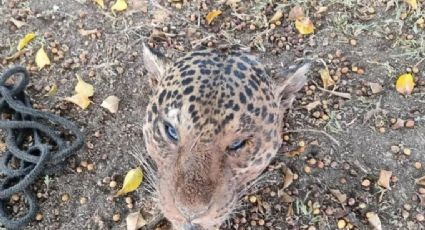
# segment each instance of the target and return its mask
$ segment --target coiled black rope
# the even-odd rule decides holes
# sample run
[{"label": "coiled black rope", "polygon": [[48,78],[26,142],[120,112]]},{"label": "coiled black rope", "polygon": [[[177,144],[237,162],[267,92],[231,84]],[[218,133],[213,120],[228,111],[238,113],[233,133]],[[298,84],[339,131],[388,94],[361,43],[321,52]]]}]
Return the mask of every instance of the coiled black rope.
[{"label": "coiled black rope", "polygon": [[[29,98],[24,91],[29,81],[29,75],[25,68],[18,66],[7,70],[1,75],[0,82],[0,129],[5,130],[5,140],[7,149],[0,159],[0,173],[4,176],[0,180],[0,223],[9,229],[18,229],[27,225],[35,216],[38,210],[36,197],[29,187],[41,176],[53,173],[60,169],[67,158],[81,148],[84,143],[83,135],[80,131],[78,126],[66,119],[53,114],[36,110],[32,108]],[[17,193],[22,193],[28,206],[28,210],[25,215],[19,217],[15,217],[8,212],[6,206],[12,195]],[[65,129],[69,130],[75,137],[73,141],[65,141],[61,136],[60,130],[54,129],[58,125]],[[19,80],[14,83],[8,83],[12,76],[19,77]]]}]

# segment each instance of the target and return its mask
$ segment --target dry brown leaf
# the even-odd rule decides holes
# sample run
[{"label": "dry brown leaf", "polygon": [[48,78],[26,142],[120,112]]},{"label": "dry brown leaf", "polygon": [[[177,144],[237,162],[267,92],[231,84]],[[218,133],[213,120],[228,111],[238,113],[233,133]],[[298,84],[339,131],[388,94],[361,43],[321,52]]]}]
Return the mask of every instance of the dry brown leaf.
[{"label": "dry brown leaf", "polygon": [[304,10],[301,6],[297,5],[298,6],[294,6],[290,11],[288,17],[290,20],[294,20],[303,18],[305,17]]},{"label": "dry brown leaf", "polygon": [[415,183],[422,186],[425,186],[425,176],[422,176],[422,177],[415,179]]},{"label": "dry brown leaf", "polygon": [[109,96],[102,102],[101,106],[105,108],[111,112],[111,113],[115,113],[119,110],[118,109],[120,99],[118,97],[114,96]]},{"label": "dry brown leaf", "polygon": [[369,85],[373,94],[377,94],[383,91],[383,88],[381,84],[377,83],[370,82]]},{"label": "dry brown leaf", "polygon": [[368,221],[372,227],[376,230],[382,230],[382,227],[381,222],[379,217],[376,213],[372,212],[368,212],[367,214],[366,212],[366,216],[368,220]]},{"label": "dry brown leaf", "polygon": [[341,204],[345,204],[347,200],[347,195],[340,192],[340,190],[332,189],[330,191],[335,198],[337,198],[337,199]]},{"label": "dry brown leaf", "polygon": [[96,34],[98,31],[98,29],[84,30],[86,29],[80,29],[78,30],[79,32],[82,36],[87,36],[92,34]]},{"label": "dry brown leaf", "polygon": [[282,191],[281,193],[282,201],[285,203],[291,203],[295,201],[295,198],[286,193],[287,192]]},{"label": "dry brown leaf", "polygon": [[127,230],[135,230],[139,229],[147,224],[146,220],[143,217],[140,212],[135,212],[129,214],[126,219],[127,226]]},{"label": "dry brown leaf", "polygon": [[281,10],[277,10],[270,20],[271,23],[274,23],[280,20],[283,16],[283,12]]},{"label": "dry brown leaf", "polygon": [[214,11],[210,11],[206,17],[206,18],[208,25],[210,25],[214,19],[220,15],[221,15],[222,11],[220,10],[212,10]]},{"label": "dry brown leaf", "polygon": [[15,18],[10,18],[9,21],[11,21],[17,28],[21,28],[23,26],[27,25],[27,23],[19,20],[13,19]]},{"label": "dry brown leaf", "polygon": [[304,152],[305,148],[304,146],[301,146],[296,149],[286,153],[287,157],[295,157],[300,155]]},{"label": "dry brown leaf", "polygon": [[17,59],[21,56],[27,51],[25,50],[21,50],[19,51],[18,51],[12,55],[5,58],[5,60],[9,61],[13,61]]},{"label": "dry brown leaf", "polygon": [[335,83],[333,79],[331,77],[328,69],[327,67],[323,69],[318,70],[321,77],[323,85],[323,88],[326,89],[330,86],[333,86]]},{"label": "dry brown leaf", "polygon": [[318,106],[322,104],[320,100],[316,101],[310,103],[305,106],[305,107],[308,111],[309,112],[314,109]]},{"label": "dry brown leaf", "polygon": [[378,185],[382,186],[383,187],[386,189],[390,189],[390,181],[392,174],[392,172],[390,171],[382,170],[381,169],[380,174],[378,181]]},{"label": "dry brown leaf", "polygon": [[288,187],[292,184],[294,179],[294,175],[290,168],[286,167],[284,174],[284,182],[283,189],[287,188]]}]

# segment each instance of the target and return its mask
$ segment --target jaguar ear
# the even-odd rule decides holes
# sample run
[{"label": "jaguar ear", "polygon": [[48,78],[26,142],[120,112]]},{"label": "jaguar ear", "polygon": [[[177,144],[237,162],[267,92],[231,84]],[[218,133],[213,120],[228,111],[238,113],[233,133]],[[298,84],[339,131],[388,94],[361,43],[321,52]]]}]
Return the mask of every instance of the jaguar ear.
[{"label": "jaguar ear", "polygon": [[166,70],[170,62],[161,52],[155,49],[151,48],[147,45],[143,43],[143,59],[144,65],[150,76],[151,84],[155,85],[164,77],[165,73]]},{"label": "jaguar ear", "polygon": [[278,79],[277,80],[275,89],[274,94],[279,101],[280,107],[283,111],[291,107],[293,101],[297,92],[304,86],[307,81],[306,73],[309,71],[311,64],[310,62],[305,63],[294,72],[292,73],[278,73],[277,75]]}]

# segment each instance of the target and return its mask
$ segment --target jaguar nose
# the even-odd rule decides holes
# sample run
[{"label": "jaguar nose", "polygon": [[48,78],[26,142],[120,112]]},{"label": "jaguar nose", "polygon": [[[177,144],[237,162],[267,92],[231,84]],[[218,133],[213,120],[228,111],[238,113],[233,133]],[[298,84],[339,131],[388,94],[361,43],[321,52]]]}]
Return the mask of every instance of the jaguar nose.
[{"label": "jaguar nose", "polygon": [[186,223],[184,226],[184,230],[202,230],[199,226],[199,225],[194,224],[190,223]]}]

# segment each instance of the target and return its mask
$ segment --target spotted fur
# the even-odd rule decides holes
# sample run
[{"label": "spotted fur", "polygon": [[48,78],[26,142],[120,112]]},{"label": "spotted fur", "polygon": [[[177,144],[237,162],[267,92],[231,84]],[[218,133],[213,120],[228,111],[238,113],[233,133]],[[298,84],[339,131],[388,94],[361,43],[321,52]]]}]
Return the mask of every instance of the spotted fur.
[{"label": "spotted fur", "polygon": [[[269,77],[261,63],[255,57],[236,49],[209,49],[190,52],[172,62],[156,51],[144,46],[144,63],[149,75],[156,81],[154,93],[147,108],[143,130],[145,142],[148,154],[156,163],[158,178],[156,188],[160,208],[167,219],[171,221],[174,229],[212,229],[219,226],[232,212],[244,190],[246,184],[257,178],[275,155],[281,144],[281,123],[285,109],[291,104],[295,94],[304,84],[308,65],[304,66],[278,84]],[[167,133],[166,127],[174,127],[179,140],[173,140]],[[243,146],[235,151],[229,148],[237,140],[243,141]]]}]

